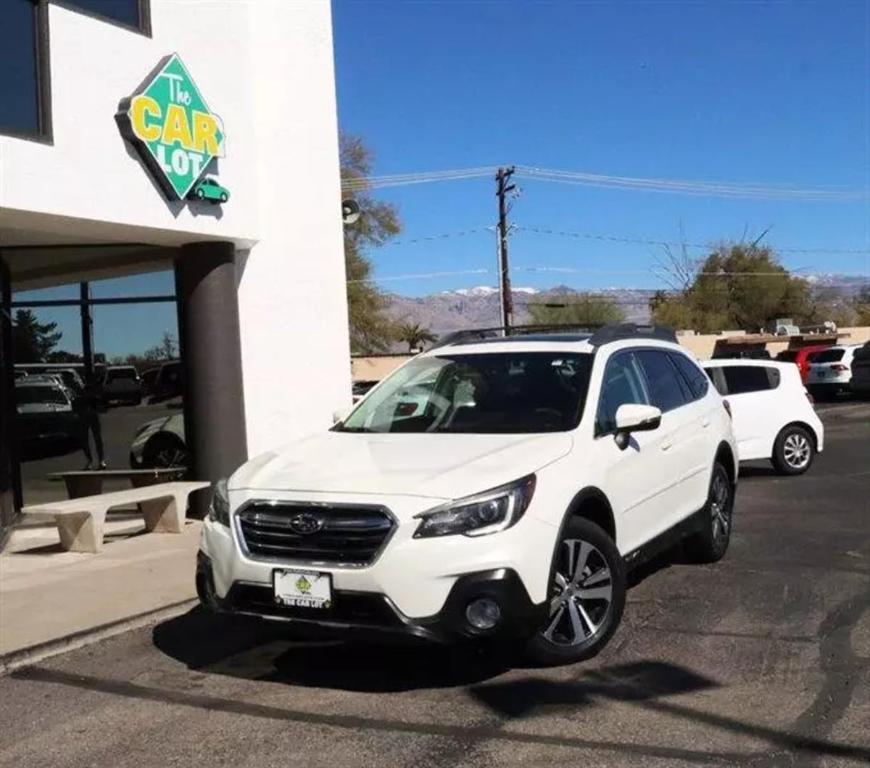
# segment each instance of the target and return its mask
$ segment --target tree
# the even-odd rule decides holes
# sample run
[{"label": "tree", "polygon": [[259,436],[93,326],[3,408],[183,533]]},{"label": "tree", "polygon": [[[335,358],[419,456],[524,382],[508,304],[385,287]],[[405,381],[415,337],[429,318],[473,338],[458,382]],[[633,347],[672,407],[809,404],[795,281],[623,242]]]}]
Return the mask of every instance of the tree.
[{"label": "tree", "polygon": [[407,343],[409,347],[409,352],[422,349],[423,344],[436,342],[437,338],[430,330],[422,326],[418,323],[402,323],[397,327],[396,334],[396,338],[400,341]]},{"label": "tree", "polygon": [[62,332],[56,330],[57,322],[39,323],[34,312],[30,310],[18,309],[15,314],[12,330],[13,346],[16,363],[44,363],[62,336]]},{"label": "tree", "polygon": [[855,300],[854,305],[854,309],[856,317],[855,322],[860,326],[870,325],[870,284],[863,286]]},{"label": "tree", "polygon": [[608,297],[586,293],[557,296],[544,302],[529,303],[528,308],[534,325],[595,325],[621,322],[624,318],[624,311],[614,300]]},{"label": "tree", "polygon": [[[387,301],[385,296],[371,280],[372,267],[366,253],[369,248],[380,246],[400,232],[401,228],[395,206],[374,200],[368,193],[365,184],[362,189],[356,189],[352,195],[359,204],[362,214],[356,223],[344,228],[344,243],[351,349],[355,353],[385,351],[394,335],[393,326],[385,311]],[[340,140],[341,176],[343,180],[353,179],[358,182],[371,174],[372,154],[361,138],[342,133]]]},{"label": "tree", "polygon": [[728,329],[741,329],[748,332],[757,332],[770,320],[780,317],[791,317],[797,322],[819,322],[820,308],[814,305],[809,283],[792,275],[780,265],[773,249],[753,243],[725,244],[716,248],[703,262],[690,285],[677,293],[659,298],[652,310],[654,322],[706,332]]}]

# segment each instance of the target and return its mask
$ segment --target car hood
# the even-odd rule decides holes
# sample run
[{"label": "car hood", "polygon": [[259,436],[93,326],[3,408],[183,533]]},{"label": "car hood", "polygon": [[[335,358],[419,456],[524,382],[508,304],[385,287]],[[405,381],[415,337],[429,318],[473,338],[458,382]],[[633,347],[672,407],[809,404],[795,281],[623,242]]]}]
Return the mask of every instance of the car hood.
[{"label": "car hood", "polygon": [[229,481],[230,490],[252,490],[416,496],[443,499],[455,499],[501,485],[535,471],[566,455],[572,447],[573,438],[567,433],[525,435],[457,434],[366,434],[339,432],[329,432],[298,441],[277,451],[261,455],[241,467]]}]

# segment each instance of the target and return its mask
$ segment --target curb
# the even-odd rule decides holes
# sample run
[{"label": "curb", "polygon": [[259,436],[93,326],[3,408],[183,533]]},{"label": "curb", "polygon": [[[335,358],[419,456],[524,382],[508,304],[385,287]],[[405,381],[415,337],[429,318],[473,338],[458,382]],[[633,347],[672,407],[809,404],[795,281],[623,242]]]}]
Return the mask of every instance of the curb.
[{"label": "curb", "polygon": [[122,619],[75,632],[68,635],[4,654],[0,656],[0,675],[4,675],[18,668],[31,665],[42,660],[95,643],[108,638],[164,620],[177,617],[199,604],[198,598],[191,598]]}]

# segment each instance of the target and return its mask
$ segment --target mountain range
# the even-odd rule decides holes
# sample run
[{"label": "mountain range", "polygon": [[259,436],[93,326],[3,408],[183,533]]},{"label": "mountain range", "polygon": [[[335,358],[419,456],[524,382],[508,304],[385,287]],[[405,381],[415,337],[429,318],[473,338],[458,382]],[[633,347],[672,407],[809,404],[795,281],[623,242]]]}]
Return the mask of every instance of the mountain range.
[{"label": "mountain range", "polygon": [[[462,329],[492,327],[500,324],[500,301],[498,289],[486,285],[413,297],[387,293],[387,313],[394,321],[417,323],[439,335]],[[650,320],[649,302],[656,289],[637,289],[609,288],[595,290],[596,295],[607,295],[622,307],[627,321],[642,323]],[[565,286],[555,286],[545,289],[518,287],[513,289],[514,323],[518,325],[531,323],[528,305],[532,302],[545,303],[558,297],[579,295],[585,292]],[[816,292],[840,296],[845,300],[851,300],[870,280],[867,276],[827,274],[817,274],[804,277]]]}]

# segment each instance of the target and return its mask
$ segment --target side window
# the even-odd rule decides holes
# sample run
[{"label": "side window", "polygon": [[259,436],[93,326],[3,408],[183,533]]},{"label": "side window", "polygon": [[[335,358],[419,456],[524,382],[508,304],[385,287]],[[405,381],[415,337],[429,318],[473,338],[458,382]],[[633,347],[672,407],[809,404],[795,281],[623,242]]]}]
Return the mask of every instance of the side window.
[{"label": "side window", "polygon": [[668,353],[671,360],[674,364],[687,383],[693,400],[697,400],[703,398],[708,391],[709,383],[707,376],[702,369],[683,354],[673,353]]},{"label": "side window", "polygon": [[634,353],[627,353],[618,353],[608,360],[603,379],[596,420],[596,435],[606,434],[615,430],[615,414],[621,404],[650,404],[645,388],[642,375]]},{"label": "side window", "polygon": [[665,351],[655,350],[641,350],[635,353],[644,372],[652,405],[656,406],[664,413],[675,409],[687,403],[692,399],[687,384],[679,374]]},{"label": "side window", "polygon": [[[762,366],[722,366],[722,371],[727,388],[727,394],[732,395],[763,391],[775,388],[779,383],[779,372]],[[775,374],[775,381],[771,374]]]}]

